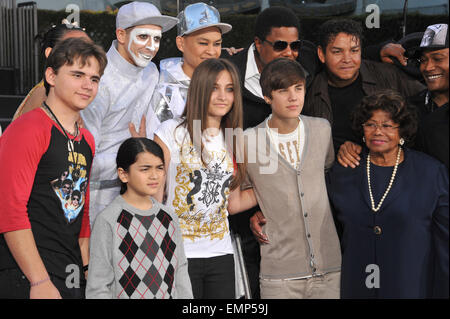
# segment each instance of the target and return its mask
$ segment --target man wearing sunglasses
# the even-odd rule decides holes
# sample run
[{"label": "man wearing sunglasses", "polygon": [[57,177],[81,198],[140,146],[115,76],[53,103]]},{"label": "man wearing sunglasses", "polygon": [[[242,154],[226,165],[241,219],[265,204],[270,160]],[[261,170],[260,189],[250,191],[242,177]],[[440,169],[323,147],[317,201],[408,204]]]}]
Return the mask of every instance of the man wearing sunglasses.
[{"label": "man wearing sunglasses", "polygon": [[265,65],[278,58],[287,58],[295,60],[301,63],[307,74],[306,85],[308,87],[320,64],[317,58],[315,45],[311,42],[299,39],[300,31],[300,21],[293,11],[287,8],[274,6],[266,9],[259,14],[256,20],[254,41],[250,46],[237,54],[229,57],[236,65],[240,71],[242,92],[244,107],[244,128],[253,127],[262,122],[271,112],[270,106],[264,102],[261,88],[259,81],[260,75]]}]

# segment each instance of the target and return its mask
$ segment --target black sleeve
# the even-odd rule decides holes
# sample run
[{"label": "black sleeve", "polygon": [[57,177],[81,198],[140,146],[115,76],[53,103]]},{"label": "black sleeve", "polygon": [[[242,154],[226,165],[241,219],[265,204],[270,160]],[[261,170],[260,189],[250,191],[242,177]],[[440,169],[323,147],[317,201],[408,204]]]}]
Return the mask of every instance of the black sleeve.
[{"label": "black sleeve", "polygon": [[381,50],[386,44],[391,43],[396,43],[394,40],[390,39],[383,42],[365,47],[363,50],[362,54],[362,58],[365,59],[374,61],[378,62],[382,62],[380,56],[380,52]]}]

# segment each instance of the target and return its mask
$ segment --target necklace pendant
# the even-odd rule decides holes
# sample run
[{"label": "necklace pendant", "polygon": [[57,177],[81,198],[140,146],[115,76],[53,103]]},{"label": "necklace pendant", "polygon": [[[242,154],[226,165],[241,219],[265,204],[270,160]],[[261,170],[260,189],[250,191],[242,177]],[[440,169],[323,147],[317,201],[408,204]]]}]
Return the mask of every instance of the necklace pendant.
[{"label": "necklace pendant", "polygon": [[68,150],[71,151],[74,149],[74,145],[73,140],[69,139],[67,142],[68,146]]}]

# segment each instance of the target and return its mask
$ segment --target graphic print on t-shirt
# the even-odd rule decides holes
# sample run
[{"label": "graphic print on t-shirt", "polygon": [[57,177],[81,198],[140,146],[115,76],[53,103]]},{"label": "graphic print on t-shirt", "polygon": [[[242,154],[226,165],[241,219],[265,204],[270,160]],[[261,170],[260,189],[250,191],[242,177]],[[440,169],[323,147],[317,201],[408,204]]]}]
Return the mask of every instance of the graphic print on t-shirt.
[{"label": "graphic print on t-shirt", "polygon": [[204,167],[193,148],[191,143],[183,146],[181,154],[183,154],[180,162],[177,166],[175,196],[172,203],[175,210],[179,217],[180,225],[183,231],[183,237],[193,240],[207,236],[211,239],[222,239],[229,231],[227,223],[227,199],[229,192],[229,186],[233,170],[233,164],[228,158],[226,150],[209,152],[208,168]]},{"label": "graphic print on t-shirt", "polygon": [[300,158],[302,151],[302,141],[304,145],[304,134],[302,130],[302,122],[299,122],[299,124],[295,130],[291,132],[286,134],[282,134],[274,132],[270,128],[269,136],[273,145],[281,156],[295,169],[297,168],[300,162]]},{"label": "graphic print on t-shirt", "polygon": [[85,202],[87,183],[86,159],[84,155],[80,153],[70,151],[73,147],[73,142],[69,141],[72,145],[68,145],[69,152],[68,153],[68,161],[69,165],[66,170],[62,171],[58,179],[51,181],[52,188],[58,197],[61,203],[61,208],[63,209],[66,220],[70,223],[74,221],[82,210]]},{"label": "graphic print on t-shirt", "polygon": [[300,161],[298,149],[298,145],[297,140],[293,140],[295,141],[280,141],[278,145],[278,148],[279,152],[283,157],[286,161],[287,161],[295,168]]}]

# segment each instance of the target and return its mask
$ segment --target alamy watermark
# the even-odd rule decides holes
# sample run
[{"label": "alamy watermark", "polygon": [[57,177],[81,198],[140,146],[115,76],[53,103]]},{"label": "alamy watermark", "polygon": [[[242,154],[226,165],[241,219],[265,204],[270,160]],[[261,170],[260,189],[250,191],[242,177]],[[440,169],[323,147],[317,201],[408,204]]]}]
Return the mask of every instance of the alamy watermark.
[{"label": "alamy watermark", "polygon": [[[277,172],[279,159],[277,150],[274,146],[270,145],[270,140],[267,134],[267,128],[259,128],[245,131],[241,128],[224,128],[224,138],[227,150],[231,156],[231,150],[234,150],[234,161],[237,163],[244,163],[245,159],[249,164],[258,163],[260,167],[260,174],[273,174]],[[213,129],[209,128],[202,131],[200,120],[193,120],[193,133],[192,144],[188,134],[179,134],[176,130],[176,142],[180,147],[180,157],[172,157],[171,161],[176,164],[180,164],[186,157],[192,157],[191,153],[198,154],[193,157],[198,157],[199,151],[195,149],[195,146],[199,146],[213,135],[217,135],[217,129]],[[201,151],[203,158],[208,157],[208,150],[204,147]],[[271,129],[275,138],[275,143],[278,129]]]},{"label": "alamy watermark", "polygon": [[370,14],[366,17],[365,24],[368,29],[376,28],[380,28],[380,9],[378,5],[374,4],[369,4],[366,8],[365,12],[369,13],[370,11]]},{"label": "alamy watermark", "polygon": [[76,27],[80,27],[80,9],[78,5],[74,4],[68,4],[65,11],[66,13],[70,13],[63,21],[62,23],[67,25],[69,28]]},{"label": "alamy watermark", "polygon": [[366,266],[365,272],[370,274],[366,277],[365,284],[368,289],[378,288],[376,289],[380,288],[380,270],[378,265],[374,264],[370,264]]},{"label": "alamy watermark", "polygon": [[66,287],[70,289],[76,288],[76,289],[80,288],[80,268],[78,265],[74,264],[70,264],[66,266],[65,272],[68,274],[65,281]]}]

